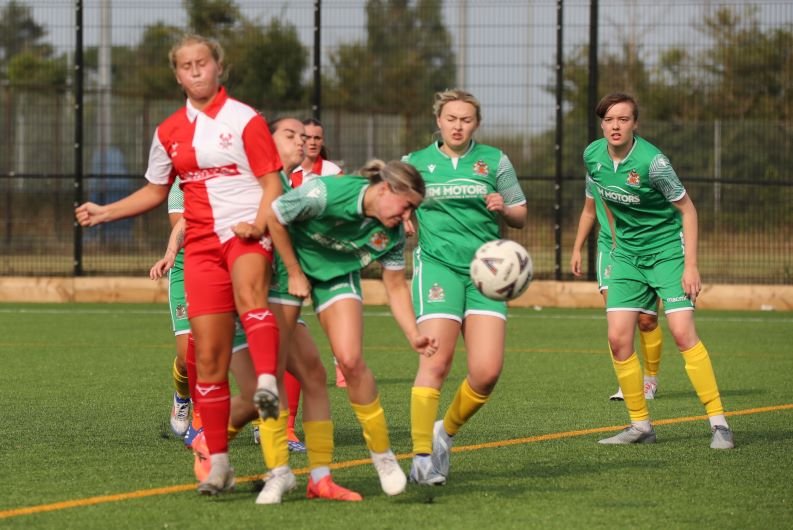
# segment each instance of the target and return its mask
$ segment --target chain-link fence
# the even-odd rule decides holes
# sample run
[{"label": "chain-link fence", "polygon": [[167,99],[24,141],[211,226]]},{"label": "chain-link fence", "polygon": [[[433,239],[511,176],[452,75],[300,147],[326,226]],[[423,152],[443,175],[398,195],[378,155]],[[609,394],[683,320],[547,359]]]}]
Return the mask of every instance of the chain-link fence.
[{"label": "chain-link fence", "polygon": [[484,119],[476,138],[503,149],[513,162],[529,202],[529,223],[522,231],[506,230],[504,235],[524,243],[533,255],[537,279],[570,279],[568,263],[583,198],[582,150],[600,131],[591,111],[597,98],[613,90],[630,91],[641,101],[640,133],[667,153],[698,208],[700,223],[700,266],[705,282],[793,284],[793,3],[782,1],[721,1],[577,0],[404,1],[388,0],[203,0],[29,2],[20,0],[0,3],[0,275],[141,275],[162,254],[169,230],[164,208],[131,220],[85,230],[73,226],[75,201],[110,202],[141,187],[153,131],[159,122],[184,103],[166,61],[174,37],[187,29],[218,38],[227,51],[226,85],[233,96],[261,109],[268,118],[287,115],[322,118],[330,157],[351,172],[371,157],[393,159],[430,143],[435,127],[431,109],[434,91],[462,86],[481,98]]}]

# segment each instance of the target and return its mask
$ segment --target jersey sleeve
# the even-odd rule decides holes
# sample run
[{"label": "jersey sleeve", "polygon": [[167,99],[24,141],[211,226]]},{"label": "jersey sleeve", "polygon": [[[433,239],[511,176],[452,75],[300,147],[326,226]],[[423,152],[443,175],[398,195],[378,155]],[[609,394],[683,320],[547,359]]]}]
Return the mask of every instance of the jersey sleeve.
[{"label": "jersey sleeve", "polygon": [[265,120],[260,114],[255,114],[249,121],[244,128],[242,136],[245,150],[250,166],[252,172],[256,177],[260,177],[266,174],[282,170],[282,164],[275,145]]},{"label": "jersey sleeve", "polygon": [[289,191],[276,199],[272,204],[273,211],[281,224],[288,225],[294,221],[299,221],[318,217],[325,211],[327,204],[327,189],[324,183],[319,179],[314,179],[299,187]]},{"label": "jersey sleeve", "polygon": [[172,161],[165,149],[159,135],[160,129],[159,126],[155,131],[150,150],[147,169],[144,177],[151,183],[161,185],[167,185],[171,184],[176,176]]},{"label": "jersey sleeve", "polygon": [[331,161],[327,160],[322,160],[322,167],[321,171],[320,176],[329,176],[340,175],[343,173],[341,169],[338,165]]},{"label": "jersey sleeve", "polygon": [[184,213],[184,198],[183,193],[180,187],[180,179],[177,177],[174,181],[169,191],[167,202],[168,213]]},{"label": "jersey sleeve", "polygon": [[404,238],[384,255],[378,259],[378,261],[384,269],[391,270],[401,270],[405,269],[405,257],[404,253],[405,249],[405,240]]},{"label": "jersey sleeve", "polygon": [[594,193],[591,187],[593,185],[591,177],[588,172],[585,177],[585,198],[589,199],[593,199],[594,197]]},{"label": "jersey sleeve", "polygon": [[662,154],[658,154],[653,159],[650,165],[649,172],[649,180],[651,186],[661,192],[668,201],[675,202],[685,197],[686,191],[668,159]]},{"label": "jersey sleeve", "polygon": [[500,158],[499,165],[496,176],[496,190],[503,196],[505,206],[515,206],[527,203],[526,199],[518,181],[514,168],[506,154],[502,153]]}]

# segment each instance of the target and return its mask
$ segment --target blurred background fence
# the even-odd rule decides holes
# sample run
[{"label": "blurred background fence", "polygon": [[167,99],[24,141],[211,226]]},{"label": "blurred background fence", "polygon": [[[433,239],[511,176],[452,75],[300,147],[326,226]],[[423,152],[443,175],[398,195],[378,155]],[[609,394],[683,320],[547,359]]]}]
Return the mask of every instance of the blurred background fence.
[{"label": "blurred background fence", "polygon": [[164,207],[136,219],[85,230],[73,226],[73,205],[85,199],[105,204],[141,187],[154,127],[184,102],[167,64],[167,52],[176,36],[186,29],[218,38],[226,49],[230,94],[262,110],[265,116],[319,117],[324,122],[330,157],[352,172],[370,157],[393,159],[430,143],[435,127],[431,109],[433,92],[458,85],[481,98],[484,120],[477,139],[502,148],[513,162],[529,202],[529,223],[523,231],[505,230],[504,235],[526,244],[534,258],[537,279],[571,279],[568,263],[583,198],[582,150],[600,132],[591,110],[602,95],[615,89],[635,93],[641,104],[640,133],[667,153],[698,208],[700,221],[700,266],[705,283],[792,284],[793,276],[793,3],[788,1],[514,0],[279,0],[98,0],[70,1],[21,0],[0,2],[0,275],[143,275],[164,250],[169,230]]}]

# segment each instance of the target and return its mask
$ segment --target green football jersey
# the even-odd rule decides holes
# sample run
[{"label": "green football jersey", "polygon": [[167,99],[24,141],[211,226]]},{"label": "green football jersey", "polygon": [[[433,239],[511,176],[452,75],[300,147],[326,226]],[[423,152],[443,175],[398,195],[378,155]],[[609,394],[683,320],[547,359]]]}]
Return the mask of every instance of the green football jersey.
[{"label": "green football jersey", "polygon": [[611,228],[603,201],[599,195],[591,189],[591,185],[588,180],[585,185],[585,194],[586,198],[593,199],[595,206],[595,210],[597,221],[600,227],[598,234],[598,245],[604,245],[611,247],[613,243]]},{"label": "green football jersey", "polygon": [[392,228],[385,227],[377,220],[363,214],[363,198],[371,182],[363,176],[344,175],[314,178],[301,186],[282,195],[273,202],[272,208],[279,221],[287,227],[304,273],[315,280],[326,281],[361,269],[377,259],[386,269],[401,269],[405,267],[404,250],[405,236],[402,223]]},{"label": "green football jersey", "polygon": [[682,223],[680,213],[671,203],[685,197],[686,191],[667,158],[659,149],[640,137],[635,137],[634,145],[627,156],[615,166],[608,152],[606,139],[602,138],[589,145],[584,152],[584,161],[587,171],[587,182],[592,193],[596,193],[608,206],[614,217],[617,247],[626,252],[636,255],[651,254],[671,245],[680,245],[682,241]]},{"label": "green football jersey", "polygon": [[463,274],[467,274],[474,254],[483,243],[500,237],[497,213],[486,210],[485,196],[498,191],[503,197],[505,206],[522,205],[526,200],[511,163],[506,155],[499,149],[472,141],[468,150],[458,158],[453,158],[441,151],[439,143],[434,143],[403,158],[420,172],[426,184],[426,196],[416,213],[418,221],[418,245],[423,256],[430,257]]},{"label": "green football jersey", "polygon": [[180,187],[180,179],[176,177],[169,191],[167,202],[168,213],[184,213],[184,200],[183,193]]}]

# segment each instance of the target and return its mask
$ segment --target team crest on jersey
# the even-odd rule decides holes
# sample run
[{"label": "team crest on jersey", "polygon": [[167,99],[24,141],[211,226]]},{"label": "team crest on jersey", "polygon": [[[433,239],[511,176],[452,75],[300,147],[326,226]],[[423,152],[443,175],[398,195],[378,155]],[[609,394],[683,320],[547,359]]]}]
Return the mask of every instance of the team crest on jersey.
[{"label": "team crest on jersey", "polygon": [[187,318],[187,309],[186,305],[182,304],[177,304],[175,312],[175,315],[177,319],[183,319]]},{"label": "team crest on jersey", "polygon": [[486,176],[489,172],[489,167],[484,161],[480,160],[474,164],[473,169],[475,175],[480,176]]},{"label": "team crest on jersey", "polygon": [[220,137],[220,142],[219,144],[221,148],[226,149],[230,148],[232,144],[232,139],[233,137],[231,133],[222,133],[218,136]]},{"label": "team crest on jersey", "polygon": [[379,251],[384,250],[387,246],[389,242],[389,239],[386,233],[382,231],[377,231],[372,234],[369,240],[369,246]]},{"label": "team crest on jersey", "polygon": [[429,164],[427,167],[430,173],[434,173],[436,166],[435,164]]},{"label": "team crest on jersey", "polygon": [[637,171],[634,169],[629,172],[629,174],[626,183],[631,186],[636,187],[640,186],[640,176]]},{"label": "team crest on jersey", "polygon": [[443,287],[438,284],[439,283],[434,283],[430,288],[428,292],[428,302],[441,302],[445,300],[445,293]]}]

